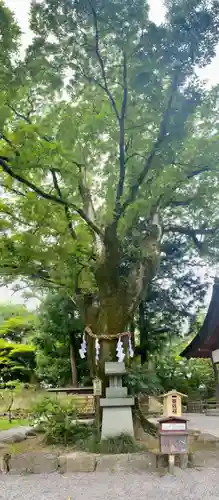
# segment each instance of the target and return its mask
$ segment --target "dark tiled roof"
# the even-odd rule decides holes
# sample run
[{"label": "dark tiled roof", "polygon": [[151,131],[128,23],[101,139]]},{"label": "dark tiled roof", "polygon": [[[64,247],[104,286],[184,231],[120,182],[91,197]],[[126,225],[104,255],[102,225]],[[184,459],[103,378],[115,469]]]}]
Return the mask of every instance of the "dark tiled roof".
[{"label": "dark tiled roof", "polygon": [[204,358],[211,358],[212,351],[219,348],[219,280],[218,277],[215,281],[213,289],[212,296],[208,311],[203,324],[198,333],[192,341],[184,350],[180,355],[187,358],[197,357]]}]

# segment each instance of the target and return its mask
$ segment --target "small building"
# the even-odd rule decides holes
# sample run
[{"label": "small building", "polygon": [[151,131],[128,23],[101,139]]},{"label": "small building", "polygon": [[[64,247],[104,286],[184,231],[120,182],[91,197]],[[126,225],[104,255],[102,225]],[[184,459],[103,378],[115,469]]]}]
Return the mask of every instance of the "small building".
[{"label": "small building", "polygon": [[211,358],[215,376],[216,388],[216,399],[219,404],[219,379],[218,374],[219,352],[219,278],[216,278],[213,289],[211,301],[209,306],[208,311],[202,326],[197,334],[191,342],[183,351],[180,355],[188,359],[193,358]]},{"label": "small building", "polygon": [[181,417],[182,413],[182,398],[188,397],[187,396],[175,390],[172,390],[167,393],[160,396],[163,400],[163,415],[166,417]]}]

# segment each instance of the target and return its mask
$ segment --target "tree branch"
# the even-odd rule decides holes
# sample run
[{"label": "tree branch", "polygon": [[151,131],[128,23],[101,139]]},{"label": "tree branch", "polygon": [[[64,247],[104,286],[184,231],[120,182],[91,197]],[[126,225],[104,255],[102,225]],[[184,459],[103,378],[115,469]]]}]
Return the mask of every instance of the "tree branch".
[{"label": "tree branch", "polygon": [[149,155],[146,160],[144,167],[140,173],[136,181],[130,189],[129,195],[123,204],[120,211],[118,215],[118,220],[122,216],[129,205],[135,200],[138,193],[140,187],[146,178],[152,164],[152,162],[159,149],[159,147],[165,138],[167,130],[168,120],[171,114],[172,108],[172,104],[175,93],[178,87],[178,76],[176,73],[171,84],[170,93],[166,108],[160,123],[159,133],[157,138],[153,146]]},{"label": "tree branch", "polygon": [[204,167],[197,168],[192,171],[186,175],[187,179],[190,179],[194,177],[203,173],[209,172],[217,172],[219,175],[219,169],[208,167],[210,166],[202,166]]},{"label": "tree branch", "polygon": [[99,31],[98,24],[97,15],[95,10],[92,4],[91,0],[89,0],[90,7],[92,12],[95,31],[95,52],[100,66],[102,77],[104,84],[103,89],[106,93],[110,101],[114,111],[119,122],[120,116],[113,96],[108,87],[108,86],[105,69],[102,57],[100,51],[99,43],[100,43]]},{"label": "tree branch", "polygon": [[5,209],[0,211],[0,215],[4,215],[4,214],[10,217],[21,225],[30,227],[30,228],[34,229],[34,226],[27,222],[28,221],[23,221],[23,220],[16,216],[8,210]]},{"label": "tree branch", "polygon": [[103,234],[100,228],[93,222],[92,222],[84,211],[73,203],[69,202],[68,201],[55,196],[44,191],[40,188],[35,185],[27,179],[16,173],[11,169],[5,160],[0,157],[0,164],[5,172],[13,178],[25,185],[32,190],[42,198],[63,206],[70,207],[83,219],[92,230],[95,233],[103,239]]},{"label": "tree branch", "polygon": [[127,164],[129,160],[135,157],[138,157],[142,159],[146,159],[144,158],[146,157],[141,154],[136,152],[134,153],[133,153],[126,157],[125,164]]},{"label": "tree branch", "polygon": [[29,117],[24,115],[16,110],[13,106],[8,103],[7,104],[7,105],[14,113],[17,117],[22,119],[28,123],[31,124],[31,121]]},{"label": "tree branch", "polygon": [[13,194],[17,194],[16,195],[25,197],[25,194],[20,191],[17,190],[6,185],[1,183],[0,186],[9,191],[10,192],[12,192]]},{"label": "tree branch", "polygon": [[11,148],[12,149],[15,151],[15,155],[18,156],[20,156],[19,152],[16,147],[12,142],[11,140],[7,138],[4,134],[0,134],[0,139],[4,140]]},{"label": "tree branch", "polygon": [[127,96],[128,92],[127,85],[127,66],[126,55],[124,51],[123,56],[123,99],[122,103],[121,114],[119,122],[120,139],[119,150],[120,154],[119,159],[120,164],[119,181],[117,186],[116,201],[115,210],[117,215],[119,213],[121,206],[120,200],[123,194],[126,167],[125,156],[125,119],[127,107]]},{"label": "tree branch", "polygon": [[[189,180],[203,173],[209,173],[214,172],[218,174],[219,174],[219,169],[205,165],[201,166],[200,164],[200,166],[196,166],[191,172],[187,173],[185,171],[185,178],[182,179],[176,182],[176,184],[172,187],[171,192],[173,192],[182,185],[187,180]],[[170,206],[187,206],[194,201],[194,197],[186,200],[173,200],[168,202],[163,205],[167,207]],[[189,167],[189,165],[187,164],[176,162],[172,162],[172,165],[184,167]],[[165,197],[163,196],[165,195],[161,195],[160,200]]]},{"label": "tree branch", "polygon": [[[58,183],[55,170],[53,169],[50,170],[52,175],[53,181],[54,186],[58,194],[58,198],[54,197],[51,195],[42,191],[27,180],[18,175],[13,173],[13,172],[7,164],[9,158],[0,157],[0,165],[2,165],[3,169],[13,177],[19,181],[22,182],[32,189],[38,194],[43,197],[50,200],[63,205],[65,212],[69,230],[72,237],[76,241],[77,237],[73,227],[69,210],[69,207],[72,207],[92,229],[99,236],[103,237],[100,229],[96,225],[92,219],[92,217],[89,217],[89,212],[84,211],[75,205],[64,200],[60,189]],[[1,137],[16,151],[16,156],[20,156],[20,153],[16,149],[12,142],[4,136]],[[14,112],[31,125],[32,123],[30,119],[19,113],[13,108],[12,108]],[[49,143],[51,142],[51,138],[44,135],[39,137]],[[77,161],[73,161],[81,171],[82,164],[78,163]],[[1,161],[5,162],[5,168],[1,162]]]},{"label": "tree branch", "polygon": [[188,235],[190,236],[194,234],[197,235],[214,234],[219,228],[219,223],[213,228],[208,228],[203,226],[203,227],[193,229],[188,226],[172,225],[164,226],[163,228],[163,232],[166,233],[170,232]]},{"label": "tree branch", "polygon": [[[71,236],[74,241],[77,240],[77,236],[74,230],[70,214],[68,206],[65,205],[64,208],[66,218],[69,231]],[[56,190],[58,194],[59,198],[63,200],[62,193],[60,188],[58,182],[55,170],[53,169],[51,169],[52,179],[53,177],[53,183]]]},{"label": "tree branch", "polygon": [[[193,166],[193,170],[190,171],[192,172],[186,172],[185,170],[185,178],[188,179],[192,178],[199,175],[203,173],[210,172],[215,172],[219,173],[219,169],[205,164],[206,165],[201,165]],[[189,167],[191,166],[187,163],[183,163],[176,161],[172,161],[172,165],[176,166],[185,167]],[[215,159],[218,160],[218,159],[219,158]]]},{"label": "tree branch", "polygon": [[181,234],[189,236],[193,241],[196,247],[200,250],[202,249],[203,245],[203,243],[199,240],[197,236],[206,235],[212,235],[216,233],[219,229],[219,222],[212,228],[207,228],[207,227],[203,225],[202,227],[193,229],[188,226],[172,225],[164,226],[163,229],[163,233],[167,233],[169,232]]},{"label": "tree branch", "polygon": [[[37,270],[31,273],[30,272],[29,279],[39,279],[48,283],[49,284],[55,285],[55,286],[64,288],[65,286],[64,284],[56,282],[56,281],[51,278],[50,279],[49,272],[43,269],[35,269]],[[0,265],[0,269],[2,268],[1,273],[2,271],[2,270],[6,268],[9,269],[17,270],[18,272],[17,276],[22,276],[22,274],[19,269],[19,266],[18,266],[14,264],[5,264],[5,262],[3,266]]]},{"label": "tree branch", "polygon": [[194,197],[192,198],[190,198],[186,200],[172,200],[172,201],[170,200],[167,204],[167,206],[182,207],[180,206],[184,207],[188,206],[194,201]]},{"label": "tree branch", "polygon": [[78,186],[80,195],[83,203],[83,208],[85,212],[91,220],[95,221],[95,212],[91,195],[89,188],[87,187],[83,177],[83,172],[85,172],[85,170],[82,171],[81,165],[78,164],[79,176]]}]

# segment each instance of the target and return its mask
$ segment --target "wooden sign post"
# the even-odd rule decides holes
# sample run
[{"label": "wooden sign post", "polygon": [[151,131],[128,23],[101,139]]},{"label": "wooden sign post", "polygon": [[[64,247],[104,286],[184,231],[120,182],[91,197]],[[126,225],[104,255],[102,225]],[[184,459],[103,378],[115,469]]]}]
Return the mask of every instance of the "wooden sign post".
[{"label": "wooden sign post", "polygon": [[159,420],[160,450],[161,454],[167,454],[169,458],[169,472],[173,473],[175,461],[175,455],[184,455],[188,454],[188,438],[187,419],[182,417],[172,416],[164,417]]},{"label": "wooden sign post", "polygon": [[102,396],[102,382],[97,376],[94,380],[93,378],[93,391],[95,406],[95,418],[96,426],[98,430],[98,433],[100,433],[100,424],[101,420],[100,415],[100,396]]},{"label": "wooden sign post", "polygon": [[102,382],[97,376],[95,379],[94,377],[93,384],[93,395],[96,396],[101,396],[102,394]]}]

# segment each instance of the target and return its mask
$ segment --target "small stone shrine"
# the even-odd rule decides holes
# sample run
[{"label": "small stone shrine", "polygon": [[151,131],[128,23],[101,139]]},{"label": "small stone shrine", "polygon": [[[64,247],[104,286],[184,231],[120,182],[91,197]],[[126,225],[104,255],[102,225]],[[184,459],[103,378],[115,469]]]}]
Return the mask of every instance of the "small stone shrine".
[{"label": "small stone shrine", "polygon": [[122,377],[126,374],[125,364],[122,362],[105,362],[105,375],[109,377],[109,387],[106,388],[106,397],[100,399],[100,405],[103,409],[102,422],[102,428],[101,439],[105,439],[109,437],[114,437],[123,434],[127,434],[134,436],[132,413],[131,407],[134,405],[134,398],[127,395],[127,388],[122,386]]}]

